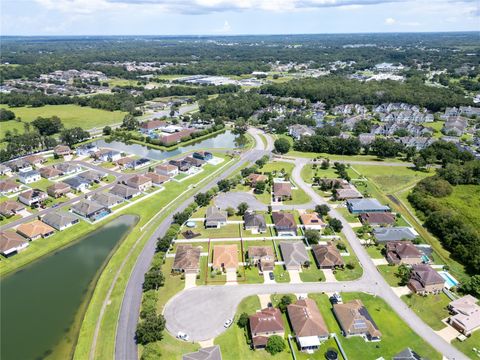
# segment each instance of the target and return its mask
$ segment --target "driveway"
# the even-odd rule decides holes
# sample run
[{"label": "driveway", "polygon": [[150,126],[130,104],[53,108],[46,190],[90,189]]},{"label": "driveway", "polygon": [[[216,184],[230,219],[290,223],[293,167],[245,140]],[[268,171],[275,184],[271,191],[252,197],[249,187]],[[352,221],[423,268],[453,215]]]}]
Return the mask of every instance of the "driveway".
[{"label": "driveway", "polygon": [[249,210],[262,211],[267,211],[267,206],[255,198],[253,194],[242,192],[230,192],[228,193],[222,193],[217,196],[214,201],[215,205],[221,209],[225,209],[229,207],[237,208],[240,203],[244,202],[249,205]]},{"label": "driveway", "polygon": [[193,273],[194,274],[188,273],[186,274],[185,275],[185,289],[190,289],[188,288],[195,287],[196,285],[196,280],[197,274]]},{"label": "driveway", "polygon": [[322,269],[323,274],[324,273],[326,281],[329,282],[337,282],[337,281],[334,274],[333,273],[332,269]]},{"label": "driveway", "polygon": [[288,270],[288,271],[290,278],[290,283],[295,284],[302,283],[302,279],[301,281],[299,270]]}]

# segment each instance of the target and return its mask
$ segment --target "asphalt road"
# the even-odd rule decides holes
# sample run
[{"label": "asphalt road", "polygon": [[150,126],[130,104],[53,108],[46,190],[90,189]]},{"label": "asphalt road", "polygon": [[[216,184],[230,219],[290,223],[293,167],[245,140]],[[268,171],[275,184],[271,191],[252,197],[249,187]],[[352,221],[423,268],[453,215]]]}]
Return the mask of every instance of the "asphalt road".
[{"label": "asphalt road", "polygon": [[[193,195],[178,205],[178,206],[158,227],[148,240],[145,246],[140,254],[132,271],[124,294],[118,321],[115,343],[115,358],[119,360],[132,359],[138,359],[137,345],[135,341],[135,332],[139,316],[142,296],[142,286],[144,279],[144,275],[148,270],[155,252],[156,242],[158,237],[163,236],[172,222],[173,213],[184,210],[193,200]],[[200,192],[204,192],[216,185],[219,180],[229,176],[237,170],[242,168],[260,158],[267,153],[263,148],[263,143],[258,136],[258,130],[250,128],[249,132],[256,139],[256,147],[242,154],[239,161],[219,176],[212,180],[202,187],[198,187],[196,193]]]}]

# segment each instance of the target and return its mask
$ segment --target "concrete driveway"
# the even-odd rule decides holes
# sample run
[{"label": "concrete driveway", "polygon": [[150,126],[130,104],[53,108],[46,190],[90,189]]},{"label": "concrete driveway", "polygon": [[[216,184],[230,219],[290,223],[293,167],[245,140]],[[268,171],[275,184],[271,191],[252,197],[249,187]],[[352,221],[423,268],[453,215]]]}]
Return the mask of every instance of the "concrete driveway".
[{"label": "concrete driveway", "polygon": [[196,285],[196,280],[197,274],[192,274],[189,273],[185,274],[185,289],[189,289],[189,288],[197,286]]},{"label": "concrete driveway", "polygon": [[288,270],[288,271],[290,278],[290,283],[294,284],[301,283],[302,283],[302,281],[300,277],[300,272],[297,270]]},{"label": "concrete driveway", "polygon": [[253,194],[242,192],[231,192],[229,193],[222,193],[217,196],[214,200],[216,206],[222,209],[225,209],[229,207],[237,208],[240,203],[244,202],[249,205],[249,210],[262,211],[267,211],[267,206],[255,198]]}]

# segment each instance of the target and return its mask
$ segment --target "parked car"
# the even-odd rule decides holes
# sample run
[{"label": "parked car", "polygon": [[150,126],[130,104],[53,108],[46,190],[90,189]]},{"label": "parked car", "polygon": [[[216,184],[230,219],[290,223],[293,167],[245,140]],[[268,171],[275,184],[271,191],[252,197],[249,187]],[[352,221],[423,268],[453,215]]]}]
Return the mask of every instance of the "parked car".
[{"label": "parked car", "polygon": [[224,324],[225,329],[226,328],[230,327],[231,323],[232,325],[233,320],[231,319],[227,319]]},{"label": "parked car", "polygon": [[269,275],[270,280],[274,280],[275,278],[274,273],[272,272],[270,272]]},{"label": "parked car", "polygon": [[338,292],[335,292],[330,298],[330,302],[333,304],[343,303],[343,300],[341,296]]},{"label": "parked car", "polygon": [[177,338],[182,340],[187,341],[189,340],[189,336],[185,333],[180,331],[180,332],[177,333]]}]

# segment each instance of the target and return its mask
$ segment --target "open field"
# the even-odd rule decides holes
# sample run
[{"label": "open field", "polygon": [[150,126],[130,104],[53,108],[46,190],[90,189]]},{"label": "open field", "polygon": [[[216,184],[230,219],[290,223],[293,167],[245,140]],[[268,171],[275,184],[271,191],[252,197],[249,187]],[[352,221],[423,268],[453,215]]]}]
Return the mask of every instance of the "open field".
[{"label": "open field", "polygon": [[467,219],[470,224],[478,230],[478,226],[480,223],[480,206],[480,186],[476,185],[458,185],[453,187],[454,190],[452,194],[444,198],[435,199],[442,204],[453,210],[464,218]]},{"label": "open field", "polygon": [[0,105],[0,108],[5,108],[14,112],[16,116],[22,118],[22,123],[15,120],[6,121],[1,123],[0,138],[4,137],[6,131],[16,129],[20,133],[24,133],[24,127],[23,122],[30,122],[34,120],[38,117],[50,117],[55,115],[59,117],[66,128],[70,128],[80,126],[84,129],[89,129],[113,124],[121,122],[126,113],[125,112],[115,111],[112,112],[104,110],[78,106],[78,105],[69,104],[67,105],[48,105],[41,107],[19,107],[11,108],[6,105]]},{"label": "open field", "polygon": [[440,321],[450,315],[447,307],[451,300],[443,293],[441,293],[437,295],[420,296],[415,294],[407,295],[401,297],[404,302],[427,324],[435,330],[439,330],[445,327],[445,324]]}]

